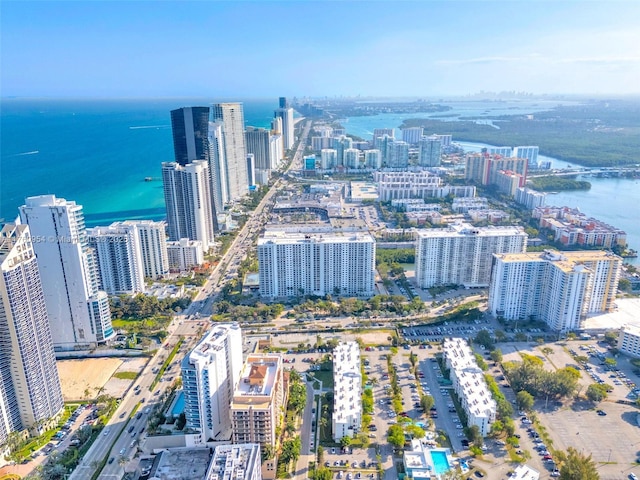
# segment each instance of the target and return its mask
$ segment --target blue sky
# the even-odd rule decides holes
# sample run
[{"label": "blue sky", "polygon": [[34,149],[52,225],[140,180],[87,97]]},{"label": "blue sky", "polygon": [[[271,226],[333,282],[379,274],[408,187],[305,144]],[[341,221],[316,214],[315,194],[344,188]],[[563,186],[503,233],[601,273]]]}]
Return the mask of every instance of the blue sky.
[{"label": "blue sky", "polygon": [[156,1],[2,1],[0,8],[1,61],[1,96],[105,97],[210,96],[268,97],[281,95],[446,96],[488,91],[524,91],[536,93],[615,94],[640,93],[640,1],[564,1],[560,0],[464,1],[290,1],[286,2]]}]

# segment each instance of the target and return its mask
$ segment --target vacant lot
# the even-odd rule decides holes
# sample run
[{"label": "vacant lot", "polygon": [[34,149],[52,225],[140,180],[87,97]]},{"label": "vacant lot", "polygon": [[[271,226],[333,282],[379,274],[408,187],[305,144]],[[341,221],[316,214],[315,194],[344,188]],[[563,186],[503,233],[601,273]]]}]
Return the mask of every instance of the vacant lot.
[{"label": "vacant lot", "polygon": [[98,390],[102,388],[116,371],[123,364],[123,360],[118,358],[92,358],[85,359],[61,360],[57,362],[58,371],[60,376],[62,387],[63,396],[65,401],[80,400],[87,398],[94,398]]}]

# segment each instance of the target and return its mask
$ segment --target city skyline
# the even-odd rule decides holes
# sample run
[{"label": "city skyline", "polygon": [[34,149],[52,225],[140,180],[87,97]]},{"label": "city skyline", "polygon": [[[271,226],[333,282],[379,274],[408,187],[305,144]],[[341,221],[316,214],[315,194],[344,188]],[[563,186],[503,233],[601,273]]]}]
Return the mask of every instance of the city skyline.
[{"label": "city skyline", "polygon": [[[636,78],[640,77],[640,56],[634,46],[640,43],[640,32],[636,27],[640,5],[624,0],[612,2],[542,1],[522,3],[501,1],[471,2],[460,1],[400,2],[152,2],[63,2],[3,2],[2,29],[2,96],[104,97],[229,96],[248,97],[320,95],[409,96],[461,95],[483,91],[523,91],[535,93],[618,94],[638,93]],[[184,75],[195,70],[198,75]]]}]

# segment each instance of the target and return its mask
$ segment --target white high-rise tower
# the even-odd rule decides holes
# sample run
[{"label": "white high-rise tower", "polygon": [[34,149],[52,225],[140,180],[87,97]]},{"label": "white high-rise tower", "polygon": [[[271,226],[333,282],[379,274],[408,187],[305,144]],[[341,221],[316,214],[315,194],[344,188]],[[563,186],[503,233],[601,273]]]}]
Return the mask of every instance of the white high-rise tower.
[{"label": "white high-rise tower", "polygon": [[162,167],[162,174],[166,207],[169,239],[175,241],[185,238],[202,241],[203,249],[207,250],[214,244],[214,222],[210,187],[209,164],[205,161],[195,161],[189,164],[182,166],[174,162],[163,162]]},{"label": "white high-rise tower", "polygon": [[[247,171],[243,108],[242,103],[222,103],[212,105],[212,119],[214,123],[221,122],[223,140],[222,147],[224,154],[224,159],[219,162],[219,172],[213,172],[222,177],[216,182],[220,184],[226,181],[227,198],[221,193],[224,202],[235,201],[248,194],[248,176]],[[216,198],[217,191],[213,197]]]},{"label": "white high-rise tower", "polygon": [[4,443],[11,432],[30,428],[35,433],[48,426],[42,423],[57,416],[64,406],[59,376],[57,371],[49,322],[38,264],[27,225],[6,224],[0,232],[0,339],[0,425],[0,443]]},{"label": "white high-rise tower", "polygon": [[115,335],[111,322],[108,296],[98,288],[98,276],[95,254],[88,246],[82,207],[73,201],[57,198],[53,195],[41,195],[27,198],[25,204],[20,209],[21,221],[29,225],[33,240],[33,245],[38,261],[54,346],[59,349],[71,349],[79,347],[89,347],[98,343],[104,343]]}]

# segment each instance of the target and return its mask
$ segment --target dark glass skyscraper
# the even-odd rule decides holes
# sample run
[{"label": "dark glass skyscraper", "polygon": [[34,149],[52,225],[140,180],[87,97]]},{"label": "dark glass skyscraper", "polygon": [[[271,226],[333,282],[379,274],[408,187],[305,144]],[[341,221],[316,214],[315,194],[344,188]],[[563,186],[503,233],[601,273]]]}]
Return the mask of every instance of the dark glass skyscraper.
[{"label": "dark glass skyscraper", "polygon": [[210,107],[185,107],[171,111],[171,118],[174,148],[175,158],[176,163],[183,166],[195,160],[208,160],[208,126],[210,111]]}]

